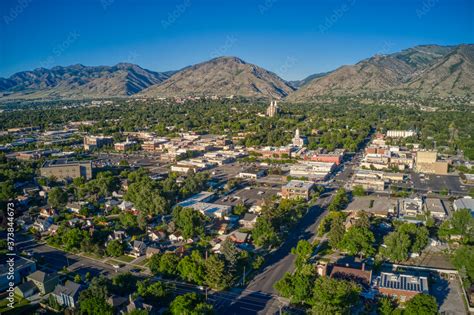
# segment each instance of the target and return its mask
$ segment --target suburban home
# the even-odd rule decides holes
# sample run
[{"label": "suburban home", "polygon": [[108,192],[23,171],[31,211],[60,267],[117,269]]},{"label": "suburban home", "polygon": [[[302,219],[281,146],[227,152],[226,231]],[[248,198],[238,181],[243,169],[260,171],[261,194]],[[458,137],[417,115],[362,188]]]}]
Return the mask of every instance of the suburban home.
[{"label": "suburban home", "polygon": [[152,247],[151,248],[150,246],[146,248],[146,258],[150,258],[154,255],[156,254],[160,254],[161,253],[161,249],[160,248]]},{"label": "suburban home", "polygon": [[128,236],[125,231],[121,230],[114,230],[113,233],[108,236],[107,241],[108,242],[114,240],[116,240],[120,242],[121,243],[125,241],[128,237]]},{"label": "suburban home", "polygon": [[51,217],[45,217],[47,218],[42,217],[38,217],[33,225],[33,227],[41,233],[44,232],[48,231],[51,226],[53,223],[53,218]]},{"label": "suburban home", "polygon": [[66,205],[67,210],[71,212],[78,213],[79,213],[83,205],[81,203],[77,202],[71,202]]},{"label": "suburban home", "polygon": [[153,306],[145,303],[142,297],[140,297],[136,298],[135,300],[131,294],[129,297],[129,302],[126,307],[126,312],[128,313],[132,312],[136,310],[145,310],[149,312],[150,314],[153,310]]},{"label": "suburban home", "polygon": [[381,294],[393,297],[401,301],[401,302],[405,302],[409,300],[419,293],[429,293],[428,282],[427,277],[423,276],[416,276],[405,274],[398,274],[382,272],[377,281],[377,285],[378,289]]},{"label": "suburban home", "polygon": [[38,289],[41,294],[46,294],[54,290],[59,281],[59,277],[57,273],[50,273],[48,274],[42,271],[38,270],[27,276],[27,280],[33,282],[34,284]]},{"label": "suburban home", "polygon": [[49,227],[48,231],[49,235],[52,235],[50,236],[57,234],[58,228],[59,230],[59,225],[55,224],[53,224]]},{"label": "suburban home", "polygon": [[246,243],[248,239],[249,235],[249,233],[245,233],[237,231],[236,231],[229,235],[229,237],[232,242],[241,244],[242,243]]},{"label": "suburban home", "polygon": [[367,289],[369,288],[371,283],[372,277],[372,270],[366,270],[364,262],[360,268],[353,267],[348,265],[344,266],[334,266],[330,274],[330,278],[353,281],[359,284],[363,287]]},{"label": "suburban home", "polygon": [[82,287],[81,285],[71,281],[67,280],[64,285],[58,284],[54,290],[51,294],[58,301],[59,305],[71,308],[76,308],[79,295],[80,291],[81,291]]},{"label": "suburban home", "polygon": [[133,208],[133,203],[128,201],[124,201],[118,205],[118,208],[123,211],[125,211],[132,210]]},{"label": "suburban home", "polygon": [[115,295],[111,295],[107,300],[107,303],[115,309],[119,308],[125,304],[128,300],[126,297],[119,296]]},{"label": "suburban home", "polygon": [[15,294],[23,298],[27,298],[35,294],[37,288],[33,282],[32,281],[28,281],[26,282],[25,282],[16,286],[14,290]]},{"label": "suburban home", "polygon": [[252,228],[255,226],[258,216],[256,214],[250,213],[246,213],[243,218],[239,220],[239,223],[242,227],[251,229]]},{"label": "suburban home", "polygon": [[148,232],[148,237],[153,241],[160,241],[166,239],[166,234],[164,231],[160,230],[152,230]]},{"label": "suburban home", "polygon": [[135,240],[133,243],[132,248],[131,255],[135,257],[139,257],[144,255],[146,253],[146,249],[147,247],[143,241],[139,241]]},{"label": "suburban home", "polygon": [[109,199],[111,200],[107,200],[104,205],[105,205],[105,211],[109,211],[113,209],[114,207],[118,207],[119,206],[121,202],[117,200],[113,199]]},{"label": "suburban home", "polygon": [[184,238],[179,231],[174,233],[173,233],[168,236],[169,240],[172,242],[180,242],[184,241]]},{"label": "suburban home", "polygon": [[44,218],[51,217],[56,217],[57,215],[57,211],[55,209],[48,206],[46,207],[44,207],[40,208],[40,210],[39,215]]}]

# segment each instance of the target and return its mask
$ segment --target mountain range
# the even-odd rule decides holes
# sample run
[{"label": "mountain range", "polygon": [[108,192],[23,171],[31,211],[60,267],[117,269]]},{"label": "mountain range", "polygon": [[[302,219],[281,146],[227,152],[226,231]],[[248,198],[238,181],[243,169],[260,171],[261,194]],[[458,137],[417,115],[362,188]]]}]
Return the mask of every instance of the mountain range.
[{"label": "mountain range", "polygon": [[151,71],[130,63],[120,63],[114,66],[93,66],[75,65],[64,67],[57,66],[50,69],[40,68],[30,71],[19,72],[7,78],[0,78],[0,99],[68,99],[122,97],[133,95],[147,97],[226,96],[230,95],[257,98],[285,99],[295,102],[309,101],[321,95],[351,95],[391,91],[395,93],[422,96],[474,96],[474,44],[463,44],[454,46],[424,45],[412,47],[392,54],[372,56],[353,65],[346,65],[329,72],[315,74],[298,81],[285,81],[274,73],[235,57],[220,57],[175,71],[159,72]]}]

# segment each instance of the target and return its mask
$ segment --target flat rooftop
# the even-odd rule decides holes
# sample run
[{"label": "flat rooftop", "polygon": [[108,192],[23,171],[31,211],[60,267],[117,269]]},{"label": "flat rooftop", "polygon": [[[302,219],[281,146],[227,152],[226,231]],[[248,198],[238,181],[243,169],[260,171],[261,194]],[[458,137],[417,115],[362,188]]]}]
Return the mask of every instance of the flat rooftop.
[{"label": "flat rooftop", "polygon": [[380,214],[386,214],[392,209],[396,208],[398,204],[398,200],[393,198],[383,197],[372,197],[357,197],[350,203],[344,211],[357,211],[364,210],[369,213]]},{"label": "flat rooftop", "polygon": [[314,186],[314,183],[310,181],[296,180],[292,180],[288,182],[284,187],[289,188],[298,188],[302,189],[309,190]]},{"label": "flat rooftop", "polygon": [[59,159],[55,160],[50,160],[45,162],[42,167],[52,167],[56,166],[73,165],[82,165],[91,164],[91,161],[80,161],[68,159]]}]

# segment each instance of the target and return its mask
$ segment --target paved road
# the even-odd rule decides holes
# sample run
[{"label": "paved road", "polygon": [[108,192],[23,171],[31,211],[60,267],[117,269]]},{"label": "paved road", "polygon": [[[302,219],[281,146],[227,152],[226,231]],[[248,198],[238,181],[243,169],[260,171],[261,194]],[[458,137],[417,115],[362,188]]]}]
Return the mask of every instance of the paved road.
[{"label": "paved road", "polygon": [[45,244],[39,244],[34,240],[17,243],[17,251],[20,252],[24,250],[31,251],[36,259],[40,262],[38,265],[39,269],[49,272],[56,272],[61,270],[65,265],[71,271],[78,273],[83,277],[88,271],[92,276],[96,276],[102,274],[107,276],[115,273],[115,269],[111,265],[85,257],[72,254],[56,249]]},{"label": "paved road", "polygon": [[[302,239],[313,241],[316,235],[316,229],[322,219],[327,213],[327,207],[338,188],[343,187],[347,183],[353,172],[353,167],[358,165],[362,157],[363,149],[371,139],[369,135],[365,140],[361,149],[348,161],[339,166],[337,174],[332,177],[332,181],[327,187],[330,192],[322,196],[315,205],[311,206],[308,212],[292,231],[281,247],[267,257],[266,265],[261,273],[256,276],[238,296],[227,305],[216,307],[218,314],[274,314],[279,312],[283,306],[289,304],[277,296],[273,286],[287,272],[292,272],[294,269],[294,263],[295,257],[291,252],[291,248],[295,247],[298,241]],[[288,308],[284,311],[295,314],[306,313],[302,309]]]},{"label": "paved road", "polygon": [[[300,221],[290,234],[281,247],[267,257],[266,265],[261,273],[259,274],[247,285],[246,290],[242,291],[240,295],[236,297],[236,301],[232,301],[229,305],[221,305],[222,309],[217,308],[218,313],[229,315],[230,314],[274,314],[280,311],[280,307],[288,303],[279,299],[273,286],[285,273],[294,271],[294,263],[295,257],[291,252],[291,248],[295,247],[300,239],[308,240],[312,242],[316,235],[316,230],[321,220],[327,213],[327,208],[336,190],[344,185],[352,172],[353,163],[347,163],[342,169],[334,178],[334,182],[329,186],[332,190],[319,198],[315,205],[311,206],[308,212]],[[303,310],[293,309],[285,310],[290,313],[299,313]],[[356,160],[360,159],[360,152],[353,158]]]}]

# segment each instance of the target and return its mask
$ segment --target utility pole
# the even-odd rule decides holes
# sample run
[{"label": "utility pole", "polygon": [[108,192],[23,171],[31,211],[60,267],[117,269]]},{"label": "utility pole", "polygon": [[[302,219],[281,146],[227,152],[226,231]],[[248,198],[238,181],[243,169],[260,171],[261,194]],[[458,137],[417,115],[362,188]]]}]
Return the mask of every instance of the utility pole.
[{"label": "utility pole", "polygon": [[207,302],[208,299],[208,287],[206,287],[205,290],[205,298]]},{"label": "utility pole", "polygon": [[244,266],[243,273],[243,280],[242,285],[245,285],[245,281],[246,271],[246,266]]}]

